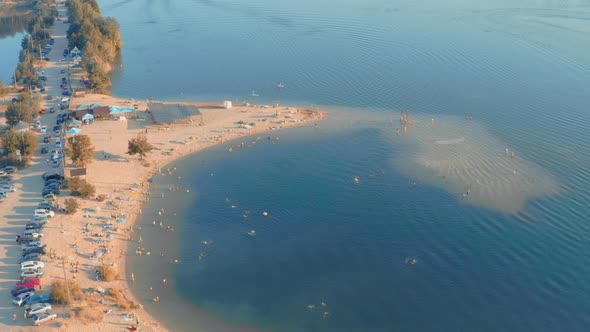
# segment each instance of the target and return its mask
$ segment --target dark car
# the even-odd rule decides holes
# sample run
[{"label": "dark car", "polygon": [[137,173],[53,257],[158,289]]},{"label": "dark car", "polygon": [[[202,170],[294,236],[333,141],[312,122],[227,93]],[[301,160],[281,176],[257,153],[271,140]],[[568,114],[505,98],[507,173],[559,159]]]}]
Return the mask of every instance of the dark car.
[{"label": "dark car", "polygon": [[60,194],[60,190],[56,188],[44,188],[42,192],[42,196],[45,196],[49,194],[58,195]]},{"label": "dark car", "polygon": [[2,175],[4,176],[0,176],[0,180],[5,181],[11,181],[13,180],[13,176],[11,175]]},{"label": "dark car", "polygon": [[47,77],[45,76],[41,76],[38,78],[42,81],[46,81],[47,79]]},{"label": "dark car", "polygon": [[59,182],[55,182],[49,181],[51,182],[46,182],[44,186],[46,188],[53,188],[62,189],[62,184]]},{"label": "dark car", "polygon": [[55,125],[53,128],[54,132],[56,130],[60,130],[61,128],[61,126],[59,125]]},{"label": "dark car", "polygon": [[8,174],[12,174],[17,172],[19,170],[14,166],[7,166],[1,169],[0,170],[6,172]]},{"label": "dark car", "polygon": [[63,180],[64,178],[63,176],[57,173],[51,172],[47,172],[43,174],[42,177],[44,180],[48,180],[52,179]]},{"label": "dark car", "polygon": [[51,138],[49,136],[45,136],[47,137],[44,137],[43,141],[45,142],[43,143],[49,143]]},{"label": "dark car", "polygon": [[[31,235],[19,235],[17,238],[17,243],[22,244],[26,244],[30,242],[37,241],[40,239]],[[30,228],[36,230],[41,230],[38,228]]]},{"label": "dark car", "polygon": [[19,263],[25,262],[28,261],[36,261],[41,259],[41,254],[37,253],[33,253],[24,256],[19,259]]},{"label": "dark car", "polygon": [[44,225],[43,223],[34,222],[30,222],[25,225],[25,229],[41,229],[45,226]]},{"label": "dark car", "polygon": [[16,287],[16,288],[11,290],[11,295],[13,296],[17,296],[20,294],[28,292],[34,292],[35,289],[32,287]]},{"label": "dark car", "polygon": [[68,90],[64,90],[62,93],[62,95],[66,96],[70,96],[71,94]]},{"label": "dark car", "polygon": [[48,153],[49,152],[48,147],[44,147],[41,149],[41,153],[44,154]]},{"label": "dark car", "polygon": [[45,255],[46,253],[46,252],[45,248],[37,247],[35,248],[28,249],[22,252],[22,257],[25,257],[31,254],[38,254]]}]

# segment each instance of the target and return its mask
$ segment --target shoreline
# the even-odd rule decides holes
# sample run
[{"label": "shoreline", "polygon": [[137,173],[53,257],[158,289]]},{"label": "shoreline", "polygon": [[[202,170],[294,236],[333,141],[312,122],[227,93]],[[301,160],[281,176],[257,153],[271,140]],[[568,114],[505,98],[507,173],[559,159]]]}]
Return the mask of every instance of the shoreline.
[{"label": "shoreline", "polygon": [[[98,194],[112,192],[111,186],[116,185],[117,191],[121,192],[121,187],[126,187],[130,190],[137,189],[136,199],[131,196],[127,197],[130,201],[124,211],[128,216],[125,220],[125,226],[133,229],[134,233],[144,204],[149,204],[146,199],[150,191],[148,179],[159,173],[159,169],[164,167],[186,156],[228,141],[263,134],[271,131],[272,123],[267,127],[255,126],[248,130],[236,126],[234,131],[226,127],[235,125],[236,121],[229,119],[249,118],[255,121],[256,117],[265,116],[274,117],[273,109],[262,108],[258,106],[242,107],[238,106],[230,110],[216,109],[201,109],[205,124],[201,126],[181,125],[166,125],[150,124],[158,130],[147,130],[148,141],[153,142],[155,137],[169,139],[159,143],[174,150],[170,155],[167,149],[157,145],[160,151],[154,151],[142,161],[135,157],[127,158],[128,165],[127,171],[131,170],[135,177],[128,175],[121,177],[129,181],[125,183],[120,181],[108,182],[101,178],[88,181],[96,186]],[[132,234],[132,240],[123,240],[118,264],[119,274],[119,288],[124,289],[128,298],[139,304],[136,296],[131,290],[130,271],[127,271],[127,255],[136,254],[133,246],[142,246]],[[114,101],[118,106],[130,105],[138,102],[131,99],[125,99],[104,95],[87,95],[85,98],[74,98],[72,105],[89,104],[99,101]],[[324,119],[325,114],[317,111],[305,110],[297,113],[304,115],[299,122],[284,123],[279,129],[286,129],[309,125],[310,123]],[[164,328],[161,322],[153,318],[151,314],[142,309],[139,315],[144,331],[146,324],[160,331]],[[106,160],[98,160],[88,166],[88,173],[92,176],[100,169],[109,169],[105,164],[111,163],[110,158]],[[201,318],[208,319],[216,324],[222,324],[224,331],[236,329],[240,331],[251,330],[247,328],[236,327],[215,318],[210,317],[203,313]],[[229,112],[232,117],[224,119],[216,119],[220,116],[219,112]],[[191,133],[193,129],[208,131],[209,135],[204,137],[198,133]],[[96,142],[97,133],[90,133],[91,141]],[[132,135],[145,129],[141,128],[126,133]],[[209,120],[214,120],[213,128],[206,128]],[[108,124],[118,125],[121,123],[106,120]],[[111,155],[119,155],[110,151],[103,151]],[[149,166],[141,165],[146,161],[151,162]],[[184,144],[180,145],[178,140],[184,138]],[[84,127],[101,126],[97,123]],[[134,181],[145,186],[134,186]],[[95,142],[97,154],[101,151]],[[195,105],[201,103],[183,103],[181,104]],[[290,110],[296,112],[293,108],[279,108]],[[118,164],[117,171],[122,171]],[[153,156],[159,152],[160,156]],[[174,103],[168,101],[162,103]],[[88,134],[84,129],[83,133]]]}]

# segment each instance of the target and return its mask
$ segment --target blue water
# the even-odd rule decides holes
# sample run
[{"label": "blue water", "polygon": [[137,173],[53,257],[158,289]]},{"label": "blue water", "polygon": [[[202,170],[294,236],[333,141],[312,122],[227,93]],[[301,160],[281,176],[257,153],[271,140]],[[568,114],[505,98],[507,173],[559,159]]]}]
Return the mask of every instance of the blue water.
[{"label": "blue water", "polygon": [[8,84],[12,83],[14,71],[18,63],[18,55],[20,51],[21,47],[21,42],[23,37],[23,33],[16,33],[16,34],[2,38],[0,38],[0,79],[4,84]]},{"label": "blue water", "polygon": [[[120,64],[113,81],[113,95],[139,98],[202,100],[224,99],[289,103],[347,110],[343,113],[333,112],[324,126],[279,132],[280,140],[265,141],[229,154],[225,145],[176,162],[177,174],[156,177],[151,207],[145,207],[145,227],[151,223],[160,207],[166,207],[165,221],[178,230],[167,234],[166,258],[130,261],[135,271],[157,271],[168,275],[173,291],[157,288],[163,302],[145,307],[167,325],[188,330],[192,316],[177,317],[167,309],[167,296],[188,302],[212,316],[244,326],[266,328],[277,331],[586,331],[590,325],[590,299],[589,221],[590,151],[587,141],[590,118],[590,4],[583,1],[428,2],[300,1],[295,3],[207,1],[102,1],[102,11],[119,19],[124,46]],[[555,178],[561,187],[560,194],[532,199],[518,212],[509,214],[467,204],[442,188],[429,185],[395,168],[390,160],[407,156],[392,142],[388,117],[398,117],[400,109],[436,115],[471,115],[493,135]],[[335,118],[348,116],[349,112],[367,120],[339,126]],[[162,237],[159,231],[145,230],[145,241]],[[182,190],[170,193],[166,188],[178,183],[177,176],[182,176]],[[139,285],[135,287],[139,297],[150,302]],[[408,256],[418,259],[415,265],[405,264]],[[169,264],[172,255],[180,259],[179,265]],[[287,86],[281,91],[274,87],[279,81]],[[352,176],[360,176],[361,183],[354,185]],[[254,89],[261,97],[249,96]]]}]

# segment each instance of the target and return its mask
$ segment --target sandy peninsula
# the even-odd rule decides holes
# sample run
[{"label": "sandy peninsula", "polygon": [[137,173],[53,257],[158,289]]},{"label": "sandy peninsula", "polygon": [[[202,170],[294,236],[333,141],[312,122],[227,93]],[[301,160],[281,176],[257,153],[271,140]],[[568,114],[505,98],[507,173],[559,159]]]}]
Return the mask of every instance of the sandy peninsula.
[{"label": "sandy peninsula", "polygon": [[[44,229],[43,243],[47,244],[50,254],[45,256],[45,273],[41,280],[43,293],[48,292],[49,285],[56,280],[75,281],[84,292],[83,296],[69,305],[53,305],[58,316],[56,320],[44,323],[43,327],[64,331],[123,331],[137,324],[142,331],[163,331],[167,329],[145,312],[129,291],[128,283],[132,281],[132,275],[124,270],[126,256],[133,255],[140,239],[134,236],[134,220],[141,212],[141,205],[149,195],[149,178],[156,172],[162,171],[173,160],[219,143],[241,137],[261,134],[268,131],[312,124],[324,118],[322,112],[279,106],[235,105],[228,110],[213,104],[195,104],[201,113],[176,123],[156,124],[147,109],[147,102],[94,94],[83,94],[72,98],[69,109],[76,109],[78,105],[99,103],[104,106],[130,107],[138,110],[131,115],[106,118],[81,127],[81,134],[89,135],[96,151],[93,161],[87,167],[86,180],[96,186],[96,195],[103,195],[107,198],[100,202],[96,199],[80,200],[81,209],[72,215],[57,214]],[[0,276],[0,286],[4,295],[0,297],[0,331],[19,331],[38,330],[23,315],[23,310],[11,304],[12,297],[8,293],[18,279],[20,248],[15,241],[16,234],[22,233],[25,224],[31,220],[33,210],[41,200],[40,192],[43,187],[41,176],[43,172],[61,170],[51,166],[48,155],[37,151],[30,166],[19,171],[14,180],[18,190],[0,205],[0,266],[3,272]],[[49,94],[60,95],[61,70],[68,68],[68,63],[58,61],[60,50],[68,45],[65,36],[67,24],[59,20],[52,29],[57,53],[44,67]],[[128,139],[143,133],[156,148],[144,159],[127,155]],[[100,264],[110,264],[117,272],[116,280],[109,282],[98,280],[95,271]],[[53,127],[58,113],[42,115],[42,124]],[[75,88],[83,72],[73,71],[71,85]],[[53,149],[53,142],[43,143],[44,134],[39,133],[40,148],[46,145]],[[69,178],[72,167],[70,159],[66,161],[65,175]],[[59,198],[60,204],[70,195],[65,190]],[[45,101],[44,107],[55,107],[57,101]],[[121,291],[115,296],[109,294],[109,288]],[[65,15],[65,6],[58,5],[60,15]]]}]

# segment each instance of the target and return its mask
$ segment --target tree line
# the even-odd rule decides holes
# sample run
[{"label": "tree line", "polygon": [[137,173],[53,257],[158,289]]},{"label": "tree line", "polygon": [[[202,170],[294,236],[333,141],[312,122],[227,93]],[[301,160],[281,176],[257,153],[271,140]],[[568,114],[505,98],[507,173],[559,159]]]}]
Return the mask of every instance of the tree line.
[{"label": "tree line", "polygon": [[88,72],[89,88],[98,93],[108,94],[111,84],[111,80],[110,73],[112,64],[116,57],[122,45],[120,38],[119,24],[115,18],[102,16],[98,4],[95,0],[67,0],[67,4],[69,11],[69,15],[70,27],[67,32],[70,50],[76,47],[83,51],[81,66]]},{"label": "tree line", "polygon": [[52,0],[37,0],[33,2],[32,16],[27,28],[28,35],[24,37],[21,43],[22,49],[19,55],[19,62],[15,72],[14,78],[16,82],[22,84],[26,87],[39,84],[39,79],[34,65],[37,58],[44,46],[51,39],[50,32],[50,27],[54,24],[55,19],[58,14]]}]

